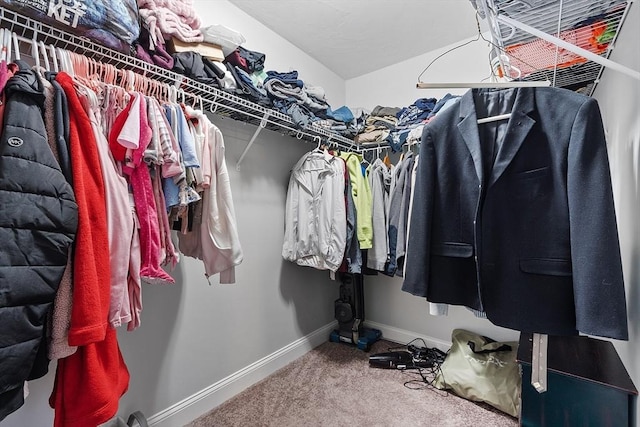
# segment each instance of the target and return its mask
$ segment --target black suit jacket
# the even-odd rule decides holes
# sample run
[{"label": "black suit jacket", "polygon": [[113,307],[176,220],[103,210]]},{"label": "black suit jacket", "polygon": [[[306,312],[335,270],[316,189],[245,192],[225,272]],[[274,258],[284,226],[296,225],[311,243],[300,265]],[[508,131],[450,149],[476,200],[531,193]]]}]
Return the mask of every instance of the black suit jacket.
[{"label": "black suit jacket", "polygon": [[[522,331],[571,336],[576,332],[628,340],[625,293],[605,137],[599,109],[594,99],[565,90],[552,88],[507,89],[475,89],[466,93],[456,105],[441,113],[424,128],[413,201],[403,290],[435,302],[462,305],[486,312],[488,319],[497,325]],[[478,124],[477,118],[512,113],[508,121]]]}]

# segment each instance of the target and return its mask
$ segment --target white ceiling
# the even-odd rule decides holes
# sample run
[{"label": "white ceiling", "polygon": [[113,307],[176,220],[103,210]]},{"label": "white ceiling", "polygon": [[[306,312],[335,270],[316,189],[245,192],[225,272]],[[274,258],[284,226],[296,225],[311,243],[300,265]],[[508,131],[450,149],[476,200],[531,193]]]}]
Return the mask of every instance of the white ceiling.
[{"label": "white ceiling", "polygon": [[474,15],[475,11],[469,0],[250,0],[229,0],[236,6],[326,66],[344,79],[350,79],[456,42],[474,35],[477,31]]}]

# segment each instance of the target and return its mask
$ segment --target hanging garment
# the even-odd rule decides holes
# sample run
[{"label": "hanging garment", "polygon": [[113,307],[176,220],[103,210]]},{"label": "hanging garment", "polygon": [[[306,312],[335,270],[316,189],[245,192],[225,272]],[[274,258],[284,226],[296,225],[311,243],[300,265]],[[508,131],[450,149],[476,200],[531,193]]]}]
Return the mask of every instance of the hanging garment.
[{"label": "hanging garment", "polygon": [[[68,116],[68,109],[66,105],[66,98],[62,89],[55,81],[55,75],[47,73],[43,70],[37,70],[43,76],[41,80],[45,90],[45,102],[44,117],[48,143],[65,176],[66,181],[72,184],[71,169],[68,147],[68,121],[63,119]],[[63,275],[56,293],[52,309],[49,313],[48,322],[48,358],[53,361],[73,354],[78,347],[68,345],[68,335],[71,318],[72,294],[72,271],[73,247],[71,247]]]},{"label": "hanging garment", "polygon": [[110,284],[111,294],[110,299],[109,322],[114,327],[118,327],[131,321],[130,303],[128,289],[128,270],[121,267],[129,261],[134,222],[129,202],[128,184],[118,171],[114,160],[109,150],[109,146],[100,123],[99,102],[95,93],[87,87],[76,84],[77,94],[90,121],[99,156],[105,189],[105,204],[109,245],[110,271],[111,279]]},{"label": "hanging garment", "polygon": [[[499,90],[471,90],[424,128],[413,205],[404,290],[432,302],[462,305],[484,312],[493,324],[525,332],[562,335],[582,333],[620,339],[628,338],[624,285],[605,136],[599,109],[596,100],[563,89],[547,88],[514,88]],[[511,119],[477,125],[477,119],[511,112]]]},{"label": "hanging garment", "polygon": [[[345,182],[346,218],[347,229],[346,230],[346,238],[345,257],[343,264],[339,271],[357,274],[362,273],[363,261],[363,256],[359,244],[357,233],[357,216],[355,203],[353,197],[353,191],[351,182],[345,161],[345,174],[344,178]],[[343,162],[345,160],[340,158]]]},{"label": "hanging garment", "polygon": [[368,267],[378,271],[384,271],[388,258],[389,249],[388,238],[388,217],[389,195],[391,179],[391,174],[389,169],[379,157],[369,168],[368,173],[368,178],[372,193],[372,230],[373,234],[372,247],[368,250],[367,265]]},{"label": "hanging garment", "polygon": [[28,67],[22,66],[20,71],[1,88],[6,96],[3,127],[0,139],[0,204],[2,211],[0,218],[0,275],[3,279],[0,284],[0,421],[24,404],[24,381],[44,376],[48,368],[45,334],[45,321],[67,263],[69,250],[74,238],[78,223],[78,210],[73,190],[66,180],[47,143],[44,123],[42,118],[43,90],[40,80]]},{"label": "hanging garment", "polygon": [[293,168],[289,183],[286,204],[285,231],[282,255],[284,259],[304,266],[308,266],[323,270],[337,271],[344,257],[346,242],[346,210],[344,196],[345,186],[344,173],[345,162],[325,152],[314,150],[304,155]]},{"label": "hanging garment", "polygon": [[408,152],[396,167],[390,190],[390,197],[388,217],[388,223],[389,261],[385,269],[385,274],[392,276],[397,274],[402,271],[402,265],[398,265],[398,261],[405,253],[405,242],[409,200],[411,192],[410,187],[410,178],[414,160],[414,156],[413,152]]},{"label": "hanging garment", "polygon": [[141,255],[139,229],[139,222],[132,202],[132,215],[134,218],[134,227],[130,250],[131,254],[129,262],[128,289],[130,306],[131,320],[127,326],[127,331],[132,331],[138,328],[141,324],[142,300],[142,282],[140,273],[141,271]]},{"label": "hanging garment", "polygon": [[[132,189],[135,209],[139,224],[139,231],[141,258],[141,265],[140,276],[145,282],[162,284],[167,283],[175,283],[174,279],[161,268],[162,256],[162,242],[160,234],[158,212],[149,168],[142,158],[147,157],[152,161],[159,161],[162,157],[158,133],[153,131],[149,124],[148,120],[146,99],[140,95],[138,109],[133,108],[133,101],[118,115],[110,132],[109,144],[115,159],[124,162],[123,172],[129,176],[129,182]],[[123,146],[117,141],[128,117],[133,114],[138,114],[140,118],[137,122],[139,127],[137,148],[122,151]],[[155,142],[150,150],[151,142],[155,137]]]},{"label": "hanging garment", "polygon": [[209,120],[203,112],[187,109],[187,114],[190,119],[195,119],[202,128],[204,139],[200,159],[203,175],[202,190],[202,216],[201,221],[194,221],[192,231],[185,233],[179,233],[179,248],[184,255],[203,260],[207,279],[214,274],[220,274],[219,280],[221,284],[235,283],[235,267],[242,262],[243,254],[237,230],[237,225],[228,172],[226,164],[224,140],[221,131],[213,124]]},{"label": "hanging garment", "polygon": [[356,230],[359,242],[359,246],[362,250],[371,248],[373,235],[372,232],[372,216],[371,212],[372,202],[371,189],[368,181],[365,177],[362,168],[362,156],[355,153],[343,152],[340,155],[345,161],[351,183],[353,200],[355,205],[356,213]]},{"label": "hanging garment", "polygon": [[164,110],[167,120],[166,126],[172,131],[172,143],[176,144],[174,150],[180,154],[180,163],[183,168],[183,172],[167,178],[164,178],[162,187],[165,200],[165,208],[169,211],[173,206],[179,209],[186,209],[188,205],[201,199],[198,193],[190,186],[187,178],[188,168],[199,168],[200,166],[196,152],[195,143],[191,134],[188,129],[188,126],[182,110],[176,105],[164,105]]},{"label": "hanging garment", "polygon": [[[402,171],[403,177],[402,176],[403,185],[396,186],[396,194],[399,194],[400,200],[399,210],[397,212],[398,216],[393,221],[397,220],[397,236],[395,250],[395,257],[396,275],[401,276],[403,273],[407,242],[407,231],[409,219],[409,209],[413,182],[412,178],[415,162],[417,157],[410,151],[405,157],[405,162],[403,162],[404,170]],[[399,191],[401,188],[401,194]]]},{"label": "hanging garment", "polygon": [[[147,98],[149,120],[153,133],[152,141],[158,141],[161,154],[152,169],[152,187],[157,213],[160,236],[161,258],[161,263],[173,267],[177,264],[179,256],[173,245],[170,234],[170,228],[164,195],[162,191],[162,178],[173,179],[180,189],[183,199],[188,199],[190,194],[187,194],[186,175],[179,146],[175,138],[172,130],[166,118],[164,110],[155,98]],[[199,200],[199,196],[194,191],[193,200]]]},{"label": "hanging garment", "polygon": [[78,346],[76,353],[58,361],[55,384],[49,403],[55,408],[54,427],[66,427],[96,425],[103,423],[115,415],[119,399],[128,388],[129,374],[119,349],[115,330],[108,325],[110,305],[110,268],[106,212],[104,194],[104,184],[98,152],[90,121],[77,95],[72,78],[65,73],[59,73],[56,79],[66,93],[69,109],[70,137],[69,141],[75,194],[78,205],[78,231],[76,236],[73,266],[74,274],[73,302],[69,335],[69,344]]}]

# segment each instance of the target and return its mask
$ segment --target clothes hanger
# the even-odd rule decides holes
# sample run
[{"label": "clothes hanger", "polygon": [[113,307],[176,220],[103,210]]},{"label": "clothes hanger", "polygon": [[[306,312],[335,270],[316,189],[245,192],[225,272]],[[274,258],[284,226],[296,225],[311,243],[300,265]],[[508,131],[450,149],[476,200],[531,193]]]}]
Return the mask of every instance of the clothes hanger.
[{"label": "clothes hanger", "polygon": [[496,121],[507,120],[511,117],[511,113],[507,113],[507,114],[492,116],[484,118],[477,119],[477,123],[479,124],[488,123]]},{"label": "clothes hanger", "polygon": [[179,88],[181,89],[177,89],[177,91],[180,96],[180,104],[185,104],[185,101],[186,95],[183,89]]},{"label": "clothes hanger", "polygon": [[163,102],[160,89],[160,86],[158,82],[153,80],[149,81],[150,86],[150,90],[153,97],[154,97],[161,103]]},{"label": "clothes hanger", "polygon": [[152,97],[157,99],[160,104],[161,99],[160,101],[158,94],[158,85],[153,81],[146,81],[146,78],[144,81],[144,85],[147,85],[147,89],[146,87],[145,93],[147,93]]},{"label": "clothes hanger", "polygon": [[[3,42],[7,53],[6,60],[8,62],[12,62],[15,55],[17,55],[17,59],[20,60],[19,43],[16,34],[9,30],[5,29],[4,34],[4,40]],[[15,49],[16,53],[13,53]]]},{"label": "clothes hanger", "polygon": [[10,56],[10,45],[7,45],[6,40],[6,36],[8,32],[8,31],[1,27],[0,32],[0,61],[7,61],[8,63]]},{"label": "clothes hanger", "polygon": [[75,70],[73,66],[73,64],[71,60],[70,52],[66,50],[60,50],[59,52],[65,63],[66,67],[66,72],[71,76],[75,76]]},{"label": "clothes hanger", "polygon": [[[513,77],[499,76],[502,78],[509,78],[509,81],[497,81],[497,77],[493,65],[491,68],[491,77],[496,81],[486,82],[466,82],[428,83],[421,81],[422,77],[431,66],[431,65],[444,56],[453,51],[478,41],[482,40],[501,51],[504,50],[499,46],[486,38],[482,35],[477,12],[475,16],[477,31],[476,37],[468,41],[453,47],[442,53],[432,60],[418,76],[416,87],[420,89],[473,88],[506,88],[529,87],[547,87],[552,85],[549,79],[541,81],[530,81],[512,80],[520,77],[519,70],[512,66],[507,68],[516,70],[518,75]],[[497,59],[508,60],[509,57],[500,55]]]},{"label": "clothes hanger", "polygon": [[162,96],[166,104],[173,104],[171,97],[171,86],[166,83],[159,83],[161,90]]},{"label": "clothes hanger", "polygon": [[35,61],[35,65],[37,69],[41,66],[40,61],[39,53],[38,50],[39,50],[38,43],[36,39],[36,34],[35,31],[32,39],[31,42],[31,52],[32,56]]},{"label": "clothes hanger", "polygon": [[55,48],[53,45],[49,45],[50,56],[51,56],[53,64],[53,71],[57,73],[58,72],[60,71],[57,57]]},{"label": "clothes hanger", "polygon": [[389,169],[391,168],[392,164],[390,157],[389,158],[388,148],[385,148],[385,155],[382,161],[387,167]]},{"label": "clothes hanger", "polygon": [[11,32],[12,46],[13,44],[11,56],[12,60],[21,60],[20,45],[19,41],[18,36],[15,32]]},{"label": "clothes hanger", "polygon": [[[211,102],[210,103],[210,112],[214,114],[217,112],[217,109],[219,105],[218,102],[215,101],[216,98],[213,98],[215,99]],[[217,95],[216,96],[217,98]]]},{"label": "clothes hanger", "polygon": [[51,71],[51,67],[48,56],[47,50],[45,45],[43,41],[42,40],[38,42],[39,47],[39,51],[42,55],[45,64],[45,68],[47,71]]},{"label": "clothes hanger", "polygon": [[74,69],[74,77],[80,77],[84,76],[84,70],[81,63],[80,59],[77,54],[71,52],[67,52],[67,57],[69,61],[69,64],[72,69]]},{"label": "clothes hanger", "polygon": [[322,152],[322,140],[320,136],[314,136],[313,139],[316,140],[317,138],[317,144],[316,148],[311,152]]},{"label": "clothes hanger", "polygon": [[70,75],[71,75],[69,68],[62,49],[56,46],[55,50],[59,65],[59,71],[64,72]]},{"label": "clothes hanger", "polygon": [[113,65],[109,64],[107,64],[107,72],[105,78],[106,83],[110,84],[111,85],[115,85],[115,83],[117,75],[117,70]]}]

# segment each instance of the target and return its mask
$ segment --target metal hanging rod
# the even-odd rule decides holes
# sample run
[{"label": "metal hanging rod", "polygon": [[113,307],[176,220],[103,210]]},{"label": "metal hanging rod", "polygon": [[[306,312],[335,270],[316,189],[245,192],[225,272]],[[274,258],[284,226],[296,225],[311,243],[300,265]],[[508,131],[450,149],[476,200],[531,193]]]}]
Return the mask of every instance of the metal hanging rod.
[{"label": "metal hanging rod", "polygon": [[547,81],[522,81],[500,82],[463,82],[441,83],[431,83],[425,82],[417,83],[416,87],[421,89],[434,88],[479,88],[505,88],[528,87],[547,87],[551,85],[551,81],[545,80]]}]

